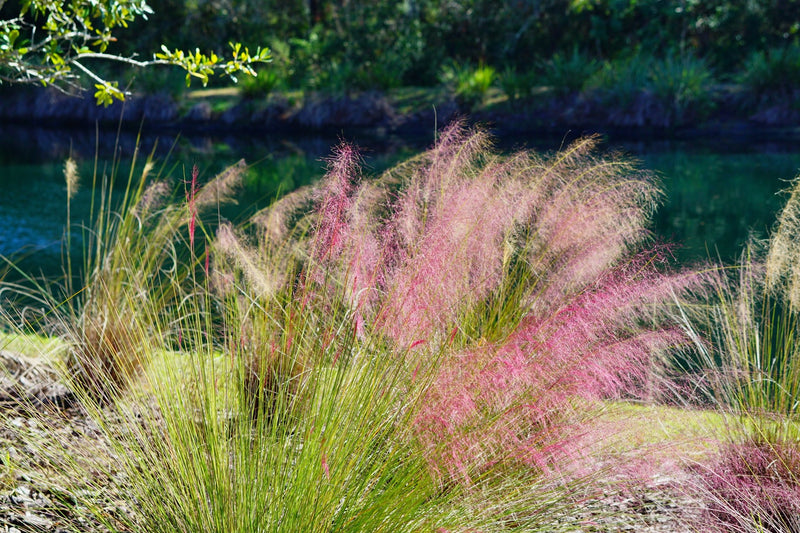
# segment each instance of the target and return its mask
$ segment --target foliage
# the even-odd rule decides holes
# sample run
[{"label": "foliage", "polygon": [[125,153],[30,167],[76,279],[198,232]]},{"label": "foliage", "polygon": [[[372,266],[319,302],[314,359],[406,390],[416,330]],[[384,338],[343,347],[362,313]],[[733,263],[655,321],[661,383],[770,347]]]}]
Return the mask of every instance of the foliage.
[{"label": "foliage", "polygon": [[261,69],[256,72],[256,76],[249,76],[242,79],[240,87],[241,93],[245,98],[262,98],[268,96],[282,81],[277,73],[272,70]]},{"label": "foliage", "polygon": [[[149,202],[151,188],[132,178],[118,217],[103,209],[88,252],[93,259],[73,304],[46,294],[39,297],[76,353],[110,360],[140,354],[141,371],[119,380],[101,368],[96,380],[71,380],[111,445],[131,501],[138,502],[129,529],[189,531],[352,531],[465,529],[551,531],[575,526],[559,519],[571,504],[570,469],[580,451],[574,435],[592,438],[584,425],[598,399],[653,398],[660,389],[657,373],[661,355],[687,339],[669,318],[670,302],[701,282],[698,275],[661,273],[659,253],[645,249],[647,223],[658,193],[647,178],[623,158],[592,155],[597,141],[587,138],[548,158],[525,152],[502,158],[493,153],[486,135],[455,125],[443,132],[434,148],[371,179],[362,175],[356,151],[345,144],[338,150],[322,183],[289,194],[238,228],[222,223],[213,236],[200,211],[223,196],[239,166],[200,189],[195,169],[179,204]],[[118,346],[98,323],[124,328],[125,353],[95,347]],[[106,336],[81,335],[88,327]]]},{"label": "foliage", "polygon": [[409,5],[386,2],[349,2],[341,6],[325,10],[306,31],[285,36],[281,41],[290,44],[292,82],[297,85],[319,90],[339,92],[362,89],[389,89],[403,84],[406,73],[423,58],[424,43],[419,35],[420,25]]},{"label": "foliage", "polygon": [[[220,54],[219,46],[232,40],[255,46],[263,40],[289,42],[296,40],[309,42],[317,51],[305,58],[299,49],[295,60],[307,63],[297,71],[307,72],[311,88],[325,88],[323,74],[331,66],[355,73],[350,89],[385,88],[397,85],[432,85],[447,61],[490,65],[500,71],[510,67],[528,71],[534,63],[550,60],[556,54],[567,60],[576,48],[597,62],[611,60],[637,48],[655,53],[675,49],[705,59],[719,72],[734,73],[753,50],[785,47],[798,36],[800,9],[795,3],[772,0],[758,2],[662,0],[568,0],[520,1],[468,0],[452,2],[441,0],[417,0],[406,2],[351,0],[347,2],[289,0],[202,0],[190,3],[177,0],[154,0],[155,12],[147,24],[136,24],[119,35],[124,55],[165,40],[167,47],[212,50]],[[294,80],[295,88],[305,84],[303,76]]]},{"label": "foliage", "polygon": [[726,531],[796,531],[800,526],[800,477],[800,454],[795,441],[779,442],[767,442],[756,437],[741,443],[732,443],[726,446],[714,463],[701,471],[704,476],[700,492],[706,501],[707,511],[706,522],[720,526]]},{"label": "foliage", "polygon": [[795,340],[800,327],[798,316],[800,312],[800,279],[797,275],[798,253],[797,235],[800,206],[800,187],[795,183],[770,238],[763,271],[754,267],[745,270],[740,279],[738,296],[745,305],[738,306],[741,314],[736,316],[737,331],[744,334],[732,337],[738,339],[736,355],[751,379],[746,381],[740,397],[746,411],[775,413],[794,419],[798,413],[798,398],[800,394],[800,359],[796,356],[797,344]]},{"label": "foliage", "polygon": [[513,67],[506,67],[498,77],[498,82],[505,94],[512,100],[524,98],[530,93],[531,89],[535,82],[535,77],[533,71],[519,71]]},{"label": "foliage", "polygon": [[672,53],[651,65],[649,85],[655,96],[660,100],[666,103],[674,113],[678,120],[682,120],[688,112],[692,110],[701,114],[709,110],[711,103],[711,86],[714,80],[712,72],[709,66],[706,62],[691,55]]},{"label": "foliage", "polygon": [[[75,266],[68,258],[64,282],[48,286],[29,278],[30,287],[20,292],[48,310],[40,317],[21,316],[19,321],[52,332],[65,340],[70,349],[64,363],[67,379],[89,397],[104,402],[110,401],[127,387],[147,365],[152,354],[146,348],[164,340],[160,321],[175,304],[179,294],[178,288],[164,281],[158,273],[170,271],[170,283],[179,285],[192,269],[181,258],[187,248],[194,250],[194,231],[203,209],[227,200],[244,170],[243,164],[232,168],[200,188],[195,174],[187,189],[187,205],[165,205],[173,190],[159,175],[151,176],[156,165],[150,157],[140,167],[136,155],[125,178],[118,176],[119,167],[115,164],[109,174],[99,175],[97,168],[91,180],[93,189],[92,226],[82,231],[84,245],[83,264]],[[75,181],[74,168],[67,164],[67,182]],[[189,239],[183,239],[178,232],[185,227],[189,230]],[[72,231],[68,222],[66,235],[69,248]],[[117,217],[114,210],[121,210],[127,216]],[[67,198],[68,213],[71,198]]]},{"label": "foliage", "polygon": [[253,54],[239,44],[231,44],[232,50],[231,58],[225,62],[214,52],[204,54],[197,49],[194,53],[168,49],[164,44],[153,60],[143,61],[110,53],[108,49],[118,30],[139,18],[145,18],[153,12],[144,0],[117,2],[106,0],[95,2],[78,1],[66,3],[49,0],[36,0],[19,3],[11,17],[0,20],[0,81],[15,83],[29,83],[75,89],[83,85],[80,76],[86,76],[97,90],[94,95],[98,104],[109,105],[115,99],[124,100],[124,93],[116,82],[101,78],[91,65],[91,61],[100,60],[118,62],[137,67],[157,65],[175,65],[185,70],[187,86],[194,77],[206,84],[213,73],[220,72],[235,80],[235,75],[240,72],[252,74],[252,64],[269,60],[269,50],[260,48]]},{"label": "foliage", "polygon": [[717,395],[722,401],[743,413],[756,427],[756,432],[778,442],[787,436],[780,432],[792,428],[770,422],[769,417],[776,417],[780,420],[797,420],[800,391],[800,367],[795,340],[799,332],[800,294],[797,272],[798,245],[796,237],[798,229],[797,214],[800,209],[800,189],[796,183],[769,239],[765,257],[760,260],[757,246],[750,244],[732,281],[722,276],[717,282],[717,294],[708,313],[707,329],[715,342],[711,347],[699,346],[710,369],[718,368]]},{"label": "foliage", "polygon": [[556,94],[565,95],[580,92],[591,77],[599,68],[597,61],[580,52],[577,48],[574,48],[569,56],[557,52],[550,59],[539,64],[538,69],[541,73],[541,84],[552,87]]},{"label": "foliage", "polygon": [[711,85],[713,81],[711,71],[706,62],[691,55],[673,51],[660,58],[640,52],[604,63],[601,69],[586,82],[586,89],[596,94],[608,105],[641,113],[647,113],[641,109],[656,104],[664,109],[663,118],[667,125],[680,124],[692,116],[701,115],[711,110],[712,100]]},{"label": "foliage", "polygon": [[738,81],[753,92],[757,98],[769,95],[789,96],[800,87],[800,44],[795,42],[788,46],[781,48],[773,48],[766,50],[753,51],[746,60],[738,77]]},{"label": "foliage", "polygon": [[[243,42],[252,49],[264,41],[283,47],[278,77],[291,87],[338,92],[373,89],[388,89],[404,85],[431,86],[448,63],[489,65],[499,72],[514,69],[524,72],[539,64],[545,83],[569,93],[579,91],[595,65],[629,56],[629,50],[669,51],[659,69],[686,68],[693,79],[697,69],[710,65],[719,76],[737,77],[740,70],[746,84],[772,79],[780,85],[779,77],[768,72],[772,67],[787,73],[781,50],[790,55],[800,24],[799,6],[774,0],[765,2],[624,0],[469,1],[418,0],[403,2],[352,0],[347,2],[254,0],[150,0],[155,13],[141,0],[124,3],[116,11],[104,0],[94,13],[79,2],[75,8],[44,2],[36,20],[32,10],[21,16],[18,3],[7,3],[0,14],[3,24],[0,58],[6,80],[75,84],[85,68],[99,78],[98,97],[105,101],[121,94],[122,88],[105,81],[99,59],[121,62],[123,67],[164,62],[178,64],[189,72],[189,78],[208,82],[209,69],[225,75],[252,72],[253,64],[266,58],[259,51],[222,60],[228,42]],[[35,25],[60,29],[62,35],[47,42],[39,29],[36,48],[25,44]],[[162,56],[151,60],[138,60],[136,53],[151,48],[157,42],[168,49],[155,51]],[[681,105],[688,79],[683,90],[674,88],[666,99]],[[69,31],[74,47],[62,38]],[[59,23],[48,27],[47,16]],[[91,27],[79,24],[82,19],[91,22]],[[73,27],[60,22],[73,20]]]},{"label": "foliage", "polygon": [[711,518],[727,529],[747,531],[780,531],[797,529],[796,517],[800,504],[798,432],[800,377],[797,337],[800,332],[800,279],[797,275],[798,255],[798,213],[800,209],[800,187],[796,182],[789,193],[789,198],[767,243],[766,253],[763,257],[756,243],[747,248],[740,266],[732,277],[720,276],[716,282],[717,294],[695,320],[695,331],[704,332],[707,342],[697,333],[697,350],[704,363],[705,375],[702,380],[724,409],[732,411],[728,424],[729,440],[723,444],[712,465],[700,469],[701,479],[699,493],[706,501]]},{"label": "foliage", "polygon": [[496,77],[495,70],[491,67],[483,65],[476,67],[464,64],[452,63],[444,68],[440,77],[443,83],[451,87],[456,99],[460,106],[470,109],[482,102],[485,98]]},{"label": "foliage", "polygon": [[[681,337],[661,322],[650,330],[654,316],[642,317],[639,306],[681,292],[698,280],[693,276],[662,276],[646,266],[648,260],[628,253],[642,238],[642,225],[654,190],[620,160],[593,160],[589,154],[594,142],[587,140],[546,161],[523,153],[502,162],[487,153],[483,135],[461,133],[457,127],[445,132],[434,150],[386,172],[377,182],[361,179],[351,148],[343,148],[320,188],[295,192],[253,219],[264,235],[250,248],[229,231],[219,235],[217,247],[240,272],[232,278],[245,281],[260,303],[246,306],[260,314],[299,280],[305,320],[315,323],[301,330],[323,332],[322,338],[306,339],[299,328],[280,325],[296,314],[285,310],[258,320],[258,324],[277,323],[278,333],[257,342],[252,354],[291,345],[292,354],[314,354],[316,342],[322,342],[333,362],[355,356],[336,346],[382,346],[416,380],[432,380],[412,418],[414,433],[436,478],[471,483],[504,464],[541,470],[558,447],[555,429],[567,423],[573,408],[563,403],[640,393],[649,378],[646,360]],[[328,325],[327,319],[341,315],[350,317],[347,326]],[[287,264],[299,262],[301,275],[286,277]],[[327,295],[343,291],[339,302],[329,302]],[[284,337],[288,331],[295,332],[290,343]],[[309,205],[317,206],[311,215],[305,214]],[[299,359],[291,355],[291,369]],[[287,251],[296,258],[287,263]]]},{"label": "foliage", "polygon": [[615,57],[627,49],[659,50],[676,47],[710,59],[713,64],[727,71],[736,69],[748,50],[787,43],[796,36],[800,27],[800,6],[778,0],[755,2],[737,2],[725,0],[695,1],[627,0],[570,0],[565,15],[573,31],[567,34],[572,38],[585,39],[581,44],[599,50],[605,58]]},{"label": "foliage", "polygon": [[638,53],[623,58],[619,58],[612,61],[605,62],[602,67],[587,83],[587,89],[598,91],[603,99],[608,102],[623,106],[630,106],[637,96],[647,85],[649,74],[649,62],[647,56]]}]

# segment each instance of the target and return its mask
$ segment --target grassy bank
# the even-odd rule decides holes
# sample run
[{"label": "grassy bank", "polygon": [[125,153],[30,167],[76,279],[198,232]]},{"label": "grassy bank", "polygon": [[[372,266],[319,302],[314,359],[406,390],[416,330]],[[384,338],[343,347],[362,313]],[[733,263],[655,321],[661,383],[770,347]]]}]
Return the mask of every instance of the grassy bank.
[{"label": "grassy bank", "polygon": [[181,79],[141,73],[144,79],[132,86],[141,92],[124,106],[119,102],[105,109],[95,107],[91,98],[79,99],[39,91],[5,89],[4,100],[9,103],[0,112],[0,118],[11,121],[40,121],[46,124],[85,125],[87,118],[115,125],[121,120],[132,129],[145,128],[194,131],[251,129],[255,131],[339,131],[344,128],[368,128],[376,132],[427,132],[461,115],[504,132],[563,132],[578,130],[592,132],[634,132],[638,135],[659,136],[733,131],[739,134],[771,128],[797,128],[800,118],[794,102],[798,88],[800,45],[787,46],[754,51],[732,71],[719,72],[711,62],[686,50],[668,49],[659,54],[637,50],[602,59],[575,49],[570,53],[560,53],[526,66],[495,66],[448,61],[424,86],[390,85],[349,85],[346,75],[340,83],[316,84],[291,79],[288,60],[279,60],[254,78],[244,78],[237,88],[187,89]]}]

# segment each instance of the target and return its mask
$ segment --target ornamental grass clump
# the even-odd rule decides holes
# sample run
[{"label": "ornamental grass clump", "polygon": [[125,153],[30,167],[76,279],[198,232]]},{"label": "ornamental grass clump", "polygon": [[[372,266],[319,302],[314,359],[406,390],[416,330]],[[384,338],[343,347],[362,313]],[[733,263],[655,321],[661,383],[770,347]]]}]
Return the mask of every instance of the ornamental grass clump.
[{"label": "ornamental grass clump", "polygon": [[[796,341],[800,325],[800,249],[796,237],[800,228],[800,188],[795,184],[765,247],[755,242],[748,246],[735,276],[716,278],[716,294],[708,313],[706,328],[713,343],[705,345],[704,358],[710,370],[717,373],[716,390],[720,401],[742,413],[755,424],[764,419],[764,425],[758,431],[782,427],[767,421],[776,416],[796,420],[800,403],[800,363]],[[796,435],[774,434],[777,439]],[[792,425],[784,425],[788,432]]]},{"label": "ornamental grass clump", "polygon": [[[296,259],[300,274],[287,280],[295,289],[302,287],[303,304],[314,301],[321,320],[336,316],[347,317],[349,326],[314,326],[322,343],[345,334],[355,346],[376,346],[405,370],[406,387],[424,387],[411,421],[414,439],[437,479],[470,483],[499,464],[514,463],[541,470],[565,444],[563,428],[581,402],[607,398],[640,398],[653,391],[658,355],[686,341],[684,335],[670,323],[665,311],[673,301],[701,282],[695,273],[666,275],[657,269],[660,253],[640,251],[648,236],[646,225],[659,194],[646,176],[620,157],[594,157],[595,139],[585,139],[547,159],[525,152],[502,158],[492,153],[486,135],[457,125],[445,130],[435,148],[371,180],[361,179],[352,147],[342,147],[317,192],[300,191],[259,214],[256,220],[292,220],[291,226],[266,231],[259,249],[288,250]],[[308,203],[316,206],[306,215],[290,208]],[[325,297],[334,292],[344,297],[333,305]],[[268,263],[252,258],[239,264]],[[342,356],[335,349],[330,361]]]},{"label": "ornamental grass clump", "polygon": [[[9,320],[24,327],[46,332],[62,338],[70,348],[63,361],[65,378],[83,394],[107,402],[123,391],[147,363],[157,339],[164,343],[170,334],[167,317],[183,296],[186,278],[194,268],[187,249],[194,251],[194,231],[201,211],[228,200],[245,168],[242,162],[199,188],[195,171],[185,205],[169,202],[174,189],[159,173],[154,177],[155,163],[151,156],[141,165],[136,151],[127,176],[119,177],[120,166],[115,160],[110,168],[98,169],[96,163],[91,183],[93,193],[88,223],[80,226],[84,249],[82,262],[75,266],[68,253],[64,280],[48,284],[30,277],[20,284],[5,286],[5,294],[18,294],[18,300],[36,305],[23,305],[19,316]],[[77,181],[75,162],[65,165],[69,206]],[[73,226],[71,220],[66,227],[66,245],[69,252]],[[41,316],[34,316],[37,309],[42,310]],[[6,315],[14,315],[10,308]]]},{"label": "ornamental grass clump", "polygon": [[[647,223],[659,196],[649,177],[620,156],[596,154],[596,138],[585,139],[547,158],[526,152],[500,157],[484,133],[455,124],[443,132],[435,147],[373,178],[363,176],[357,151],[346,144],[338,148],[321,183],[287,195],[240,227],[222,222],[213,233],[197,214],[208,187],[195,191],[194,178],[181,205],[163,205],[151,224],[142,219],[139,201],[114,220],[122,221],[86,288],[108,297],[91,316],[112,317],[133,336],[110,346],[138,356],[141,369],[112,395],[97,395],[91,386],[78,387],[114,450],[131,500],[138,503],[126,526],[149,531],[461,531],[470,529],[544,531],[575,528],[566,517],[575,499],[577,444],[593,438],[586,419],[601,400],[658,398],[660,357],[687,340],[670,319],[669,307],[703,282],[697,273],[664,273],[659,251],[648,249]],[[64,317],[79,332],[81,314]],[[210,237],[207,248],[201,249],[199,235]]]},{"label": "ornamental grass clump", "polygon": [[728,443],[711,464],[699,470],[703,478],[703,492],[706,512],[705,521],[707,527],[722,531],[748,532],[752,531],[775,532],[792,532],[800,530],[800,453],[795,442],[775,443],[756,437],[752,437],[740,442]]},{"label": "ornamental grass clump", "polygon": [[701,469],[700,493],[706,501],[711,517],[727,528],[739,531],[796,531],[800,525],[796,518],[800,503],[800,475],[798,418],[800,414],[800,362],[797,341],[800,330],[800,269],[800,248],[797,237],[800,226],[800,186],[796,182],[789,193],[789,198],[765,246],[754,243],[747,248],[736,276],[718,278],[716,296],[706,311],[705,324],[699,328],[707,332],[710,341],[699,345],[711,390],[727,413],[729,433],[713,466]]},{"label": "ornamental grass clump", "polygon": [[[120,203],[113,208],[113,178],[100,185],[102,192],[93,227],[85,232],[89,240],[82,271],[82,286],[76,290],[69,278],[66,286],[67,304],[56,306],[55,326],[73,348],[67,362],[67,374],[76,385],[91,395],[108,400],[126,387],[148,361],[156,339],[170,334],[164,327],[164,318],[182,297],[185,281],[195,266],[185,258],[187,245],[192,254],[195,248],[195,231],[200,210],[228,201],[245,168],[242,161],[199,188],[197,168],[193,169],[185,204],[167,203],[170,187],[162,180],[149,180],[154,164],[149,158],[138,178],[134,174],[135,158]],[[185,226],[189,235],[181,233]]]}]

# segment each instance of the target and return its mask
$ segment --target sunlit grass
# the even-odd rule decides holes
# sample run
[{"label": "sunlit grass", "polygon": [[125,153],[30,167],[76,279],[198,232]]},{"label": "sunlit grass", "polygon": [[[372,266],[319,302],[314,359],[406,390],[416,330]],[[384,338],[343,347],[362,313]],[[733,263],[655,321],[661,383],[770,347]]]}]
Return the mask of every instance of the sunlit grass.
[{"label": "sunlit grass", "polygon": [[[320,184],[289,194],[241,226],[202,217],[202,209],[229,197],[231,181],[244,170],[241,164],[202,186],[195,168],[182,184],[163,187],[164,180],[129,174],[120,213],[100,196],[79,285],[50,288],[34,282],[27,292],[46,308],[37,322],[60,337],[63,375],[98,428],[96,455],[54,442],[44,457],[63,472],[95,469],[121,499],[137,504],[126,511],[108,512],[93,490],[74,505],[113,530],[180,531],[551,531],[573,527],[558,518],[575,513],[574,503],[594,491],[592,483],[669,454],[700,461],[711,448],[719,419],[712,413],[630,404],[659,401],[670,389],[659,369],[664,356],[689,340],[674,319],[674,302],[703,286],[703,274],[665,272],[659,251],[648,250],[646,226],[659,194],[647,177],[622,157],[594,155],[595,139],[585,139],[548,158],[525,152],[506,157],[495,155],[485,134],[455,125],[443,132],[435,147],[372,178],[363,175],[355,150],[342,145]],[[5,311],[9,330],[28,335],[12,308]],[[53,353],[57,345],[32,342],[26,349]]]}]

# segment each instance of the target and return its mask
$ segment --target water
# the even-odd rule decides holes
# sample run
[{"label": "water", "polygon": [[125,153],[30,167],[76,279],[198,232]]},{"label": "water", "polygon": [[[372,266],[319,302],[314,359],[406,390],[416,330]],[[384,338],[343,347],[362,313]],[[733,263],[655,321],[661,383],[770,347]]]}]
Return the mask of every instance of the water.
[{"label": "water", "polygon": [[642,162],[643,166],[656,172],[666,193],[665,203],[655,216],[654,231],[659,238],[676,245],[676,255],[681,262],[693,262],[713,258],[729,263],[738,260],[744,244],[751,238],[766,238],[786,200],[785,192],[800,171],[800,147],[792,143],[756,143],[707,141],[703,143],[692,142],[654,143],[627,146]]},{"label": "water", "polygon": [[[676,261],[686,264],[714,258],[733,263],[750,235],[765,237],[785,199],[779,193],[800,170],[800,148],[792,144],[739,142],[634,142],[610,139],[605,144],[606,149],[621,150],[639,160],[642,166],[656,173],[666,194],[665,203],[657,213],[652,228],[658,241],[673,243]],[[71,205],[75,228],[90,216],[92,197],[91,177],[97,165],[97,175],[110,174],[113,156],[123,163],[117,174],[125,179],[137,140],[133,134],[118,138],[115,132],[41,130],[0,125],[0,255],[13,256],[25,272],[51,276],[59,274],[66,217],[66,189],[63,176],[63,162],[70,153],[79,161],[82,184]],[[201,179],[207,179],[242,157],[253,165],[245,179],[246,186],[235,210],[226,210],[225,215],[237,222],[270,202],[278,194],[311,182],[324,173],[325,161],[338,139],[320,137],[286,138],[227,137],[181,138],[146,136],[139,139],[141,153],[154,152],[158,160],[167,162],[161,171],[177,178],[187,177],[194,163],[201,169]],[[429,146],[433,139],[372,139],[348,137],[362,146],[368,172],[377,172]],[[527,147],[548,151],[557,149],[564,139],[500,139],[500,149]]]}]

